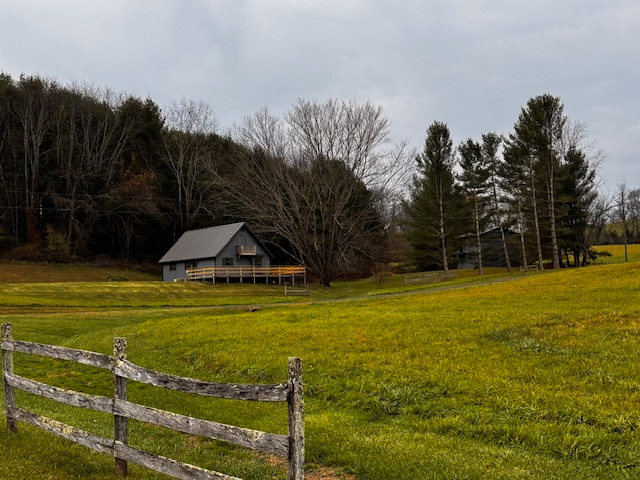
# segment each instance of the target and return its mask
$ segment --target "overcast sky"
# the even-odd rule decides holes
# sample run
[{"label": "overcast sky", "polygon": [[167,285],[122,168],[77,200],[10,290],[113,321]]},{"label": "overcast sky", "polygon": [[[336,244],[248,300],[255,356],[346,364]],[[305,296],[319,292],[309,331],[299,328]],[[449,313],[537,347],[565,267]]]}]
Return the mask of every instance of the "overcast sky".
[{"label": "overcast sky", "polygon": [[640,0],[155,0],[0,0],[0,70],[17,78],[22,73],[53,77],[61,83],[84,82],[152,99],[162,107],[181,97],[207,102],[214,109],[222,131],[265,105],[276,115],[285,111],[299,98],[323,102],[330,98],[371,102],[382,107],[392,126],[393,137],[422,149],[427,126],[436,119],[447,123],[455,143],[490,131],[509,133],[527,99],[548,92],[563,99],[567,115],[587,125],[590,139],[607,155],[601,170],[605,189],[614,190],[623,180],[631,187],[640,187]]}]

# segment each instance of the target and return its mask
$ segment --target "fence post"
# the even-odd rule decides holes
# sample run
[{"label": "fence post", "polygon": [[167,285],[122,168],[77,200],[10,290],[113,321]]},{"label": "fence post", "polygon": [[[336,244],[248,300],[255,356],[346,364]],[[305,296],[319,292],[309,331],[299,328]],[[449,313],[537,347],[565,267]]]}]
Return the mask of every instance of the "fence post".
[{"label": "fence post", "polygon": [[304,457],[305,453],[304,436],[304,407],[303,394],[302,371],[302,362],[300,358],[294,357],[290,357],[288,363],[288,413],[289,425],[288,429],[289,443],[289,480],[304,480]]},{"label": "fence post", "polygon": [[[121,442],[124,446],[128,444],[128,418],[114,414],[115,441]],[[127,401],[127,381],[125,377],[117,376],[114,371],[114,408],[116,402],[120,400]],[[125,338],[118,337],[114,339],[114,366],[119,362],[126,358],[126,349],[127,343]],[[128,466],[127,461],[115,456],[115,472],[117,476],[126,477],[128,472]]]},{"label": "fence post", "polygon": [[[9,385],[5,374],[13,374],[14,365],[13,360],[13,351],[2,349],[2,358],[3,376],[4,392],[5,412],[8,432],[18,432],[17,421],[13,416],[13,412],[16,406],[15,391],[14,387]],[[2,341],[10,341],[12,338],[12,328],[10,323],[4,323],[2,326]]]}]

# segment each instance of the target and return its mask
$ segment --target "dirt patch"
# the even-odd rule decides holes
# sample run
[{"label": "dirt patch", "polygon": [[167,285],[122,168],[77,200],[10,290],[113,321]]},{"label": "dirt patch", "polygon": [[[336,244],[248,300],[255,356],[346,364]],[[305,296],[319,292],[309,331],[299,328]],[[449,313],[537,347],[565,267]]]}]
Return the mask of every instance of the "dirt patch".
[{"label": "dirt patch", "polygon": [[[355,476],[339,472],[338,470],[327,467],[314,465],[307,465],[305,476],[305,480],[356,480]],[[287,460],[276,456],[268,456],[265,460],[269,464],[286,469],[288,465]]]},{"label": "dirt patch", "polygon": [[356,476],[336,472],[335,470],[325,467],[321,467],[309,473],[305,473],[305,479],[308,480],[356,480]]}]

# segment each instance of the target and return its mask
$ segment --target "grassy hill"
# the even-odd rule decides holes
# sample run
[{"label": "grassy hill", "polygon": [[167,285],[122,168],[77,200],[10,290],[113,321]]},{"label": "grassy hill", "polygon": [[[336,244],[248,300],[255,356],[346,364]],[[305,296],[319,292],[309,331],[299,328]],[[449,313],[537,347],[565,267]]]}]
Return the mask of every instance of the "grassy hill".
[{"label": "grassy hill", "polygon": [[129,269],[110,267],[100,267],[87,264],[44,264],[6,261],[0,261],[0,283],[18,283],[81,282],[130,281],[151,281],[160,280],[160,276]]},{"label": "grassy hill", "polygon": [[[401,277],[393,277],[380,290],[369,281],[336,284],[333,289],[314,288],[308,298],[284,297],[278,287],[131,282],[66,284],[0,284],[0,316],[13,324],[15,338],[110,353],[113,336],[127,337],[129,359],[148,368],[210,380],[255,383],[285,380],[287,356],[302,356],[306,398],[307,455],[310,471],[325,465],[360,479],[623,479],[640,477],[640,361],[640,263],[628,263],[525,275],[463,276],[451,282],[404,288]],[[0,417],[0,479],[52,478],[113,479],[112,460],[21,424],[18,436],[4,434],[4,419]],[[281,467],[242,450],[136,423],[130,427],[133,445],[247,479],[287,478]],[[279,433],[287,433],[284,407],[199,399],[132,384],[129,391],[131,400],[212,420]],[[112,388],[109,374],[16,356],[16,372],[63,387],[109,395]],[[108,417],[65,408],[25,395],[18,395],[18,403],[101,435],[109,435],[113,427]],[[167,478],[133,466],[131,479]],[[258,304],[259,310],[251,313],[246,306]]]},{"label": "grassy hill", "polygon": [[[598,258],[595,262],[595,264],[601,264],[624,263],[625,259],[624,252],[624,245],[604,245],[600,246],[595,246],[594,249],[597,252],[605,252],[610,254],[610,256],[603,256]],[[640,244],[629,244],[627,247],[627,255],[630,262],[636,262],[640,261]]]}]

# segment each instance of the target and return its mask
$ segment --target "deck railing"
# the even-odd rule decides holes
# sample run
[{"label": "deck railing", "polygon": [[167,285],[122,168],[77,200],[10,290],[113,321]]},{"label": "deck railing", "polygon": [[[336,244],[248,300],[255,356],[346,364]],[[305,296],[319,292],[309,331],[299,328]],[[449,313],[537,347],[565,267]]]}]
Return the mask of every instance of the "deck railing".
[{"label": "deck railing", "polygon": [[191,268],[186,271],[186,278],[188,281],[197,280],[211,280],[215,283],[216,280],[224,280],[237,279],[241,282],[248,280],[256,282],[256,279],[270,279],[277,280],[280,285],[284,281],[290,281],[293,286],[297,280],[302,280],[306,285],[306,267],[302,266],[269,266],[265,267],[253,266],[216,266],[214,267],[209,267]]},{"label": "deck railing", "polygon": [[256,256],[257,254],[257,249],[256,245],[237,245],[236,248],[236,255],[241,256]]}]

